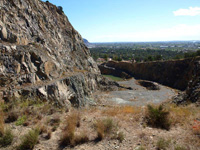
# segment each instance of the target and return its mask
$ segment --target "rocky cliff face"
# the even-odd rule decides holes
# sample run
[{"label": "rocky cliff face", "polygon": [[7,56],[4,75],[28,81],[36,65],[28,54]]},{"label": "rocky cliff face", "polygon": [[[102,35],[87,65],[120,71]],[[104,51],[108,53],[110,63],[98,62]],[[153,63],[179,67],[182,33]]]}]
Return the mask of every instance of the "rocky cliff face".
[{"label": "rocky cliff face", "polygon": [[100,72],[96,64],[92,58],[79,33],[74,29],[61,9],[48,2],[42,2],[39,0],[1,0],[0,3],[0,77],[0,94],[5,100],[7,96],[18,95],[38,96],[52,100],[56,100],[60,104],[68,106],[72,104],[80,106],[84,105],[93,91],[97,89],[107,89],[107,84],[111,84],[115,85],[115,83],[110,83],[100,75]]},{"label": "rocky cliff face", "polygon": [[194,67],[192,79],[189,81],[188,86],[185,91],[180,93],[176,96],[173,99],[173,103],[180,104],[184,104],[191,103],[189,102],[196,103],[199,107],[200,105],[200,61],[196,61],[194,64]]},{"label": "rocky cliff face", "polygon": [[[186,59],[182,60],[166,61],[151,62],[141,63],[118,62],[111,61],[104,64],[103,65],[108,67],[115,68],[115,71],[123,72],[128,74],[138,79],[140,79],[154,81],[167,86],[181,90],[185,90],[188,86],[188,82],[192,79],[194,70],[195,70],[195,62],[199,61],[200,57],[195,59]],[[100,67],[102,73],[106,74],[105,73],[107,69],[104,67],[105,68]]]}]

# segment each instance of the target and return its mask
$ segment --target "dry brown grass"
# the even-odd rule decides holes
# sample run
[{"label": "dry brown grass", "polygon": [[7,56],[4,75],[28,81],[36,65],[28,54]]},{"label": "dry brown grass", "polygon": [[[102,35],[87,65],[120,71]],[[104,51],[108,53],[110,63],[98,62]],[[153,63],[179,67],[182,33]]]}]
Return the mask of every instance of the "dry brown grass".
[{"label": "dry brown grass", "polygon": [[74,110],[73,110],[69,116],[67,117],[65,122],[66,126],[62,129],[62,134],[60,140],[60,146],[73,146],[84,143],[88,141],[89,141],[89,139],[87,135],[85,134],[87,133],[83,133],[79,135],[75,135],[76,128],[79,127],[80,127],[80,119],[81,121],[80,113],[78,111]]},{"label": "dry brown grass", "polygon": [[20,114],[16,111],[18,110],[12,109],[6,114],[5,122],[8,123],[14,122],[18,119],[19,115]]},{"label": "dry brown grass", "polygon": [[69,124],[62,130],[62,134],[60,140],[60,145],[63,146],[72,146],[76,143],[74,143],[75,133],[75,125],[73,124]]},{"label": "dry brown grass", "polygon": [[80,127],[81,123],[80,120],[81,122],[81,115],[79,111],[75,110],[73,110],[69,116],[68,116],[66,120],[67,124],[72,124],[76,126],[76,127]]},{"label": "dry brown grass", "polygon": [[119,107],[107,108],[106,109],[102,111],[103,116],[104,115],[113,116],[115,116],[130,114],[134,114],[132,115],[139,114],[141,112],[141,108],[140,107],[128,106],[123,106]]},{"label": "dry brown grass", "polygon": [[11,144],[13,140],[13,134],[10,128],[6,128],[4,121],[4,114],[2,110],[0,108],[0,147],[5,147]]},{"label": "dry brown grass", "polygon": [[197,138],[198,136],[200,140],[200,120],[194,120],[192,127],[192,131],[195,136],[196,134]]},{"label": "dry brown grass", "polygon": [[97,137],[96,140],[101,140],[105,138],[105,137],[109,137],[112,138],[110,137],[116,136],[117,129],[117,125],[112,119],[108,118],[104,119],[101,119],[97,120],[94,124],[95,129],[97,133]]},{"label": "dry brown grass", "polygon": [[2,110],[0,110],[0,135],[3,135],[4,133],[5,124],[4,123],[4,114]]},{"label": "dry brown grass", "polygon": [[83,132],[78,135],[76,135],[74,140],[75,144],[76,145],[85,143],[89,141],[89,139],[86,131]]},{"label": "dry brown grass", "polygon": [[39,127],[37,127],[39,130],[39,134],[42,135],[43,138],[47,139],[47,140],[51,138],[52,132],[50,128],[46,125],[42,124],[42,126],[40,122],[40,125],[36,125]]},{"label": "dry brown grass", "polygon": [[26,134],[22,137],[20,145],[17,147],[17,150],[32,150],[34,147],[38,142],[39,133],[39,129],[33,129],[31,130]]},{"label": "dry brown grass", "polygon": [[142,109],[141,107],[131,106],[120,106],[116,107],[106,108],[105,109],[101,111],[101,114],[105,116],[112,117],[116,116],[118,118],[121,120],[126,121],[130,121],[131,117],[132,119],[132,121],[139,121],[139,120],[141,117],[142,113]]},{"label": "dry brown grass", "polygon": [[196,118],[200,118],[200,109],[199,107],[195,107],[191,105],[186,106],[182,106],[168,105],[167,108],[170,113],[170,116],[172,124],[173,125],[179,124],[180,125],[187,125],[193,122]]}]

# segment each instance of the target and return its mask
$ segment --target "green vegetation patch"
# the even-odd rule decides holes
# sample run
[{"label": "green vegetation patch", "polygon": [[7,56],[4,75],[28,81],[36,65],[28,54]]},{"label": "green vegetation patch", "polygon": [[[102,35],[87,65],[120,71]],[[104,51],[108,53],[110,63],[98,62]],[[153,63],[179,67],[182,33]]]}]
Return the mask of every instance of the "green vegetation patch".
[{"label": "green vegetation patch", "polygon": [[114,81],[123,81],[123,79],[122,78],[111,75],[103,75],[103,76],[108,78]]},{"label": "green vegetation patch", "polygon": [[19,117],[15,123],[15,125],[19,126],[24,124],[27,119],[27,117],[28,116],[24,115],[20,117]]}]

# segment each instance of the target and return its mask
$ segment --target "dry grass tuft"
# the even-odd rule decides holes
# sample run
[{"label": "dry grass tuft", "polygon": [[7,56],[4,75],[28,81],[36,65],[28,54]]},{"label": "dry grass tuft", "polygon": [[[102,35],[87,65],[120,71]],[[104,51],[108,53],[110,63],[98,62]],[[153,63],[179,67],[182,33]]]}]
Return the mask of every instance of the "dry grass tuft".
[{"label": "dry grass tuft", "polygon": [[88,135],[87,137],[86,132],[82,132],[81,134],[75,136],[74,143],[75,141],[75,145],[82,144],[88,142],[89,140]]},{"label": "dry grass tuft", "polygon": [[116,137],[116,139],[120,142],[122,142],[125,138],[125,136],[123,132],[119,132]]},{"label": "dry grass tuft", "polygon": [[12,142],[14,137],[12,132],[11,129],[7,128],[4,130],[3,136],[2,134],[0,137],[0,146],[5,147],[9,145],[11,145]]},{"label": "dry grass tuft", "polygon": [[0,146],[5,147],[11,144],[13,140],[13,136],[12,131],[8,128],[5,127],[4,118],[4,114],[2,110],[0,110]]},{"label": "dry grass tuft", "polygon": [[13,110],[11,110],[11,111],[7,113],[7,117],[5,118],[5,122],[8,123],[14,122],[18,119],[19,115],[17,111]]},{"label": "dry grass tuft", "polygon": [[47,139],[47,140],[51,138],[52,132],[49,127],[45,125],[42,125],[37,127],[39,129],[39,133],[43,138]]},{"label": "dry grass tuft", "polygon": [[81,118],[80,112],[79,112],[75,110],[73,110],[69,116],[67,118],[66,122],[70,124],[74,124],[76,127],[80,127],[81,123],[80,124]]},{"label": "dry grass tuft", "polygon": [[162,138],[160,138],[157,142],[156,146],[157,150],[167,150],[167,148],[168,148],[170,144],[170,140],[166,140]]},{"label": "dry grass tuft", "polygon": [[75,132],[74,134],[75,130],[75,129],[68,127],[64,130],[63,131],[60,141],[60,145],[63,146],[74,146],[75,144],[74,140],[75,136]]},{"label": "dry grass tuft", "polygon": [[4,133],[4,125],[5,127],[4,120],[4,114],[2,110],[0,110],[0,135],[3,135]]},{"label": "dry grass tuft", "polygon": [[75,135],[75,131],[77,127],[80,127],[80,119],[81,121],[80,113],[78,111],[74,111],[66,118],[66,122],[67,126],[62,130],[62,134],[60,140],[60,146],[73,146],[84,143],[89,141],[89,139],[87,135],[85,134],[87,133],[83,133],[79,135]]},{"label": "dry grass tuft", "polygon": [[105,138],[106,137],[112,136],[112,134],[116,134],[117,126],[118,125],[115,125],[112,119],[108,118],[101,120],[97,120],[97,121],[94,125],[95,128],[97,132],[97,139],[95,140],[101,140]]}]

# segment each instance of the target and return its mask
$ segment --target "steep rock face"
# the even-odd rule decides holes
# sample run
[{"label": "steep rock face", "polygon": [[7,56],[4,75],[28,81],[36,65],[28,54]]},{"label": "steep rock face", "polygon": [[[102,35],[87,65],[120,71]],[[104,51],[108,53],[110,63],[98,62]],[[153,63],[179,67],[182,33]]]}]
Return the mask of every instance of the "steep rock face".
[{"label": "steep rock face", "polygon": [[[195,67],[194,63],[200,59],[200,58],[198,58],[194,59],[175,60],[167,61],[150,62],[142,63],[138,63],[120,62],[110,61],[102,65],[109,67],[115,68],[116,71],[119,70],[119,72],[124,72],[138,79],[140,79],[154,81],[167,86],[181,90],[185,90],[188,86],[188,82],[192,79],[193,73]],[[100,67],[102,73],[106,71],[104,68]]]},{"label": "steep rock face", "polygon": [[97,65],[92,58],[80,35],[72,26],[60,8],[57,7],[48,2],[42,2],[39,0],[1,0],[0,3],[0,77],[0,95],[5,99],[9,96],[16,95],[39,96],[51,100],[56,100],[60,104],[69,106],[71,104],[81,106],[85,104],[89,96],[94,90],[101,89],[107,89],[107,84],[118,85],[109,81],[107,81],[101,76]]},{"label": "steep rock face", "polygon": [[192,80],[190,81],[186,90],[186,99],[187,99],[192,102],[198,102],[196,103],[200,104],[200,61],[196,61],[198,62],[195,62],[195,67]]},{"label": "steep rock face", "polygon": [[175,97],[173,99],[173,103],[180,104],[187,104],[189,102],[196,103],[199,107],[200,105],[200,61],[196,61],[195,64],[194,71],[193,69],[193,74],[192,78],[188,84],[188,86],[186,90]]},{"label": "steep rock face", "polygon": [[125,72],[118,69],[112,68],[114,67],[109,67],[105,65],[101,64],[103,65],[98,65],[99,68],[102,74],[107,75],[113,75],[121,78],[126,79],[132,78],[131,75],[130,75]]},{"label": "steep rock face", "polygon": [[[82,39],[80,35],[72,26],[65,15],[55,6],[50,3],[45,3],[38,0],[1,0],[0,3],[1,10],[0,13],[0,36],[2,40],[10,43],[14,43],[20,45],[27,45],[31,43],[36,46],[40,43],[43,49],[45,48],[45,56],[49,56],[58,63],[58,67],[66,70],[75,67],[82,70],[84,69],[94,73],[99,72],[96,65],[91,57],[89,52],[84,44]],[[79,58],[75,61],[70,61],[75,58]]]}]

